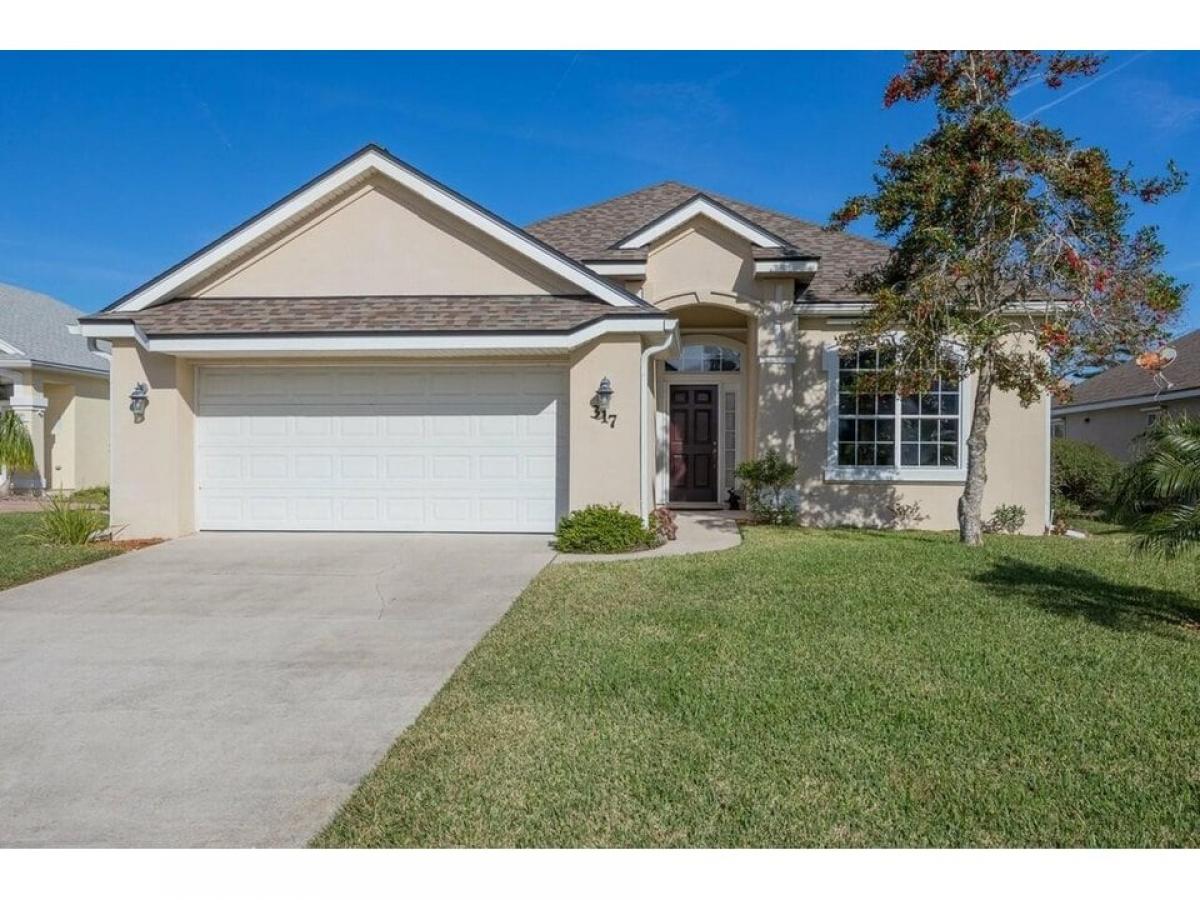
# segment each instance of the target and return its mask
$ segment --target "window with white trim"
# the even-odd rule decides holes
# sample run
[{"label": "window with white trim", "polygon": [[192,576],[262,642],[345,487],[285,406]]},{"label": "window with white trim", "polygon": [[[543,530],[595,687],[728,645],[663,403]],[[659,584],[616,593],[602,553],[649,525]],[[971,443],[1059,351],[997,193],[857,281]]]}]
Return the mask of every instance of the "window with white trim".
[{"label": "window with white trim", "polygon": [[718,345],[689,344],[683,348],[681,356],[667,360],[664,367],[667,372],[704,373],[713,372],[741,372],[741,353],[735,349]]},{"label": "window with white trim", "polygon": [[732,390],[724,391],[723,417],[723,449],[724,471],[724,486],[731,489],[735,484],[736,457],[736,448],[737,392]]},{"label": "window with white trim", "polygon": [[961,406],[960,385],[955,381],[937,378],[926,392],[904,395],[864,389],[862,382],[888,366],[887,349],[839,354],[837,377],[836,463],[842,467],[864,467],[958,469],[960,465]]}]

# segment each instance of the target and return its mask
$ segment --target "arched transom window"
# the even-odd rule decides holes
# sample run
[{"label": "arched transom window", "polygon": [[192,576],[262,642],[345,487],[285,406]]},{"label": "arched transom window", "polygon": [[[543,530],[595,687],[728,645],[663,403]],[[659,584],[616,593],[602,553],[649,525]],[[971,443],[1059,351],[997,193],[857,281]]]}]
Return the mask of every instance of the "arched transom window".
[{"label": "arched transom window", "polygon": [[741,352],[725,346],[693,344],[685,346],[681,355],[666,361],[665,367],[667,372],[703,373],[710,372],[741,372]]}]

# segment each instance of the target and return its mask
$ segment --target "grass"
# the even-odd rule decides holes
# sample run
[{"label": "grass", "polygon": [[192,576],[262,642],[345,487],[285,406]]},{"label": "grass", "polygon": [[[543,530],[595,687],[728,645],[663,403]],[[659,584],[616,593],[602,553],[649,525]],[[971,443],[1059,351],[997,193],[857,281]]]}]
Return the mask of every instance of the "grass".
[{"label": "grass", "polygon": [[1131,558],[1122,534],[1079,540],[993,536],[981,552],[961,548],[946,534],[754,529],[742,547],[725,553],[620,563],[550,567],[535,580],[314,842],[315,846],[1165,846],[1200,845],[1200,574],[1194,561],[1170,565]]},{"label": "grass", "polygon": [[96,543],[72,546],[40,544],[27,540],[25,536],[35,531],[43,516],[41,512],[0,514],[0,590],[21,584],[118,554],[123,549],[111,543]]}]

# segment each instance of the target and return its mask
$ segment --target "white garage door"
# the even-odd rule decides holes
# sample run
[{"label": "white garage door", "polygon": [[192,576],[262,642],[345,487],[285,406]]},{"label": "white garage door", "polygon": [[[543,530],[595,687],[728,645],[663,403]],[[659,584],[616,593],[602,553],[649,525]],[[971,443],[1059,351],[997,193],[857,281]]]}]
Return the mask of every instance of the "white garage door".
[{"label": "white garage door", "polygon": [[566,372],[559,367],[210,367],[198,371],[196,448],[197,528],[212,530],[317,530],[551,532],[566,504]]}]

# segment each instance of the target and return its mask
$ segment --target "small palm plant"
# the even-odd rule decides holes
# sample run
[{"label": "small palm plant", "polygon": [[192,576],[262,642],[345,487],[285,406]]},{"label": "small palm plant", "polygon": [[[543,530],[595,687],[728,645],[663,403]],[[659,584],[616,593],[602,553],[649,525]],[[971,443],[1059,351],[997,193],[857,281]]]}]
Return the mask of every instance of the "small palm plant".
[{"label": "small palm plant", "polygon": [[1137,535],[1134,544],[1136,549],[1171,559],[1200,547],[1200,418],[1165,416],[1144,435],[1142,452],[1116,480],[1112,504],[1115,517],[1133,528]]},{"label": "small palm plant", "polygon": [[[33,470],[36,464],[32,439],[23,421],[12,409],[0,411],[0,474]],[[6,482],[8,478],[0,478],[0,483]]]},{"label": "small palm plant", "polygon": [[97,538],[108,526],[108,515],[92,506],[78,504],[73,499],[60,495],[52,495],[43,507],[42,512],[32,530],[25,537],[31,542],[46,545],[83,545]]}]

